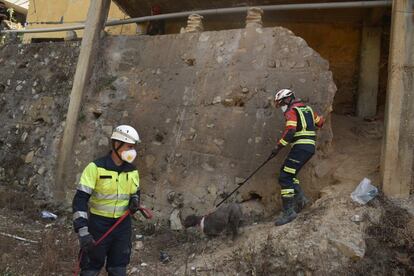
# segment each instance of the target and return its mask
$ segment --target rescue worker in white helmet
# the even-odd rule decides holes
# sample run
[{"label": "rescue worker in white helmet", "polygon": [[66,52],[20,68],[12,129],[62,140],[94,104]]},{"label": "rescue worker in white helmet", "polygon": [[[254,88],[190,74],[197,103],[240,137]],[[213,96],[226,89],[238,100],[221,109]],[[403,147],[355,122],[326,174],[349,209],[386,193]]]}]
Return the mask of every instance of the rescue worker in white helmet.
[{"label": "rescue worker in white helmet", "polygon": [[130,259],[131,249],[131,236],[132,232],[130,216],[126,217],[101,243],[95,246],[95,242],[129,209],[133,215],[140,207],[139,174],[137,168],[132,164],[137,154],[135,147],[140,141],[138,133],[134,128],[128,125],[121,125],[115,128],[111,136],[112,149],[107,155],[88,164],[82,173],[73,202],[73,220],[74,230],[78,234],[82,255],[80,266],[82,276],[97,276],[106,262],[106,269],[109,276],[125,276]]},{"label": "rescue worker in white helmet", "polygon": [[276,93],[274,100],[275,107],[282,109],[286,122],[285,129],[280,139],[278,140],[277,145],[272,152],[275,155],[284,147],[291,143],[292,147],[280,170],[279,181],[281,188],[282,208],[282,212],[276,220],[275,225],[279,226],[290,222],[296,218],[298,213],[303,209],[309,200],[305,196],[297,176],[302,168],[311,158],[315,154],[316,134],[316,130],[322,127],[324,121],[323,117],[318,115],[311,107],[306,105],[300,100],[296,100],[293,90],[288,89],[282,89]]}]

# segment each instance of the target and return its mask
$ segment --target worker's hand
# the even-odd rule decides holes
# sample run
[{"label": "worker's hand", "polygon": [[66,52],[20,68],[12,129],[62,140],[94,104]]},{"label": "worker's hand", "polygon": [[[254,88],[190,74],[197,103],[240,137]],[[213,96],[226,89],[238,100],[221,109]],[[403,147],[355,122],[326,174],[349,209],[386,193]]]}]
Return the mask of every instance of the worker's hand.
[{"label": "worker's hand", "polygon": [[271,155],[273,157],[275,157],[279,152],[282,148],[283,147],[279,145],[277,146],[272,150]]},{"label": "worker's hand", "polygon": [[129,209],[131,213],[131,214],[135,214],[139,209],[140,208],[139,203],[139,199],[137,195],[133,195],[135,196],[131,196],[129,203]]},{"label": "worker's hand", "polygon": [[80,228],[78,232],[78,236],[81,249],[87,252],[88,251],[92,249],[95,245],[95,241],[93,237],[88,231],[88,227],[86,226],[81,228]]}]

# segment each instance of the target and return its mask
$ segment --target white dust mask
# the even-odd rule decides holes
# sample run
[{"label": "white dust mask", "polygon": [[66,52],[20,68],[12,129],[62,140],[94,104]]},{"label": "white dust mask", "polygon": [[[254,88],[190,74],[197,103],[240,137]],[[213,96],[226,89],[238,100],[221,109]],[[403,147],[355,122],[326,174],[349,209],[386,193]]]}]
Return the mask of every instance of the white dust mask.
[{"label": "white dust mask", "polygon": [[283,105],[281,108],[281,109],[283,113],[286,112],[286,111],[288,107],[287,105]]},{"label": "white dust mask", "polygon": [[132,163],[136,157],[137,153],[135,149],[130,149],[132,150],[123,151],[121,154],[121,156],[122,160],[123,160],[129,163]]}]

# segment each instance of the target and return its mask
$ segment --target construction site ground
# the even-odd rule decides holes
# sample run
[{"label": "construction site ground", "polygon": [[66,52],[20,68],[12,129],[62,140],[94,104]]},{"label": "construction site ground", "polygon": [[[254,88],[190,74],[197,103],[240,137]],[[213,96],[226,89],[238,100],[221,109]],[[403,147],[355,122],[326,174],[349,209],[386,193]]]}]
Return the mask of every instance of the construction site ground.
[{"label": "construction site ground", "polygon": [[[335,114],[331,116],[334,137],[321,181],[329,185],[321,191],[319,198],[313,198],[312,204],[303,211],[293,223],[280,227],[275,227],[272,221],[275,215],[243,226],[240,236],[234,241],[225,235],[209,240],[196,231],[172,231],[164,227],[149,227],[134,219],[134,230],[131,262],[128,268],[128,275],[328,275],[335,273],[342,275],[414,275],[414,205],[413,200],[388,201],[380,194],[365,206],[360,206],[352,201],[349,195],[363,177],[369,177],[378,187],[381,146],[382,120],[366,121],[353,117]],[[69,275],[73,273],[78,252],[78,241],[72,229],[70,212],[57,212],[58,218],[54,220],[45,220],[40,217],[40,211],[47,209],[52,212],[56,212],[51,205],[39,206],[27,192],[14,190],[8,187],[0,187],[0,275]],[[358,248],[353,252],[342,251],[342,257],[335,260],[329,255],[330,247],[335,247],[334,238],[329,238],[330,243],[324,244],[322,238],[326,233],[334,235],[353,229],[361,232],[365,244],[363,256],[358,254]],[[351,216],[363,213],[364,221],[360,223],[350,221]],[[170,259],[166,264],[160,261],[160,251],[167,253]],[[31,240],[31,242],[22,241],[6,235],[13,235]],[[320,252],[319,256],[311,256],[310,252]],[[351,231],[347,236],[352,237]]]}]

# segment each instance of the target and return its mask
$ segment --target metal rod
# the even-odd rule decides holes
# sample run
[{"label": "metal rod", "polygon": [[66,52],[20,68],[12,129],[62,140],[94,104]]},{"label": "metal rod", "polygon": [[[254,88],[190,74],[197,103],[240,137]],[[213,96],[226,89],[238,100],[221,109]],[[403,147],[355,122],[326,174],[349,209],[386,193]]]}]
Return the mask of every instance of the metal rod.
[{"label": "metal rod", "polygon": [[[254,6],[262,9],[265,11],[278,11],[297,10],[320,9],[356,8],[363,8],[384,7],[391,6],[393,0],[384,0],[380,1],[367,1],[347,2],[325,3],[303,4],[266,5],[260,6]],[[232,8],[225,8],[201,10],[190,11],[148,16],[118,20],[107,21],[106,26],[114,26],[135,23],[140,23],[144,22],[168,19],[172,19],[186,17],[192,14],[209,15],[229,14],[246,12],[250,7],[234,7]],[[36,33],[53,32],[75,30],[79,30],[84,29],[85,25],[82,24],[52,28],[24,29],[26,30],[6,30],[0,31],[0,33]]]},{"label": "metal rod", "polygon": [[236,188],[221,201],[216,205],[216,209],[230,197],[239,189],[249,180],[265,165],[272,159],[277,155],[272,153],[266,160],[249,175],[243,182],[239,183],[238,182],[238,187]]}]

